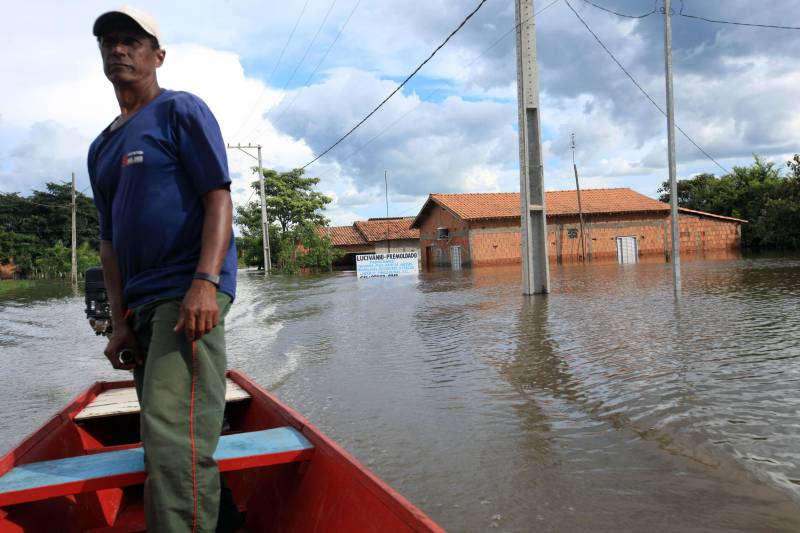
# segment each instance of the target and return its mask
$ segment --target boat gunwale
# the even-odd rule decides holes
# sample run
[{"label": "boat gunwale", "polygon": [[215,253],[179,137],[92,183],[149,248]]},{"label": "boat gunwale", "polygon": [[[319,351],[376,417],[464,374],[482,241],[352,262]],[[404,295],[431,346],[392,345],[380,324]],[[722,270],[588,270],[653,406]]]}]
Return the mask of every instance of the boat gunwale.
[{"label": "boat gunwale", "polygon": [[[358,477],[353,478],[391,511],[408,519],[403,521],[419,531],[429,531],[439,533],[445,533],[445,530],[401,494],[381,479],[342,447],[311,423],[297,411],[285,404],[250,378],[237,370],[229,370],[228,375],[254,397],[258,396],[285,418],[287,422],[303,434],[315,447],[314,461],[322,454],[342,461],[356,473]],[[422,528],[415,527],[418,523]]]},{"label": "boat gunwale", "polygon": [[[323,455],[329,460],[342,463],[355,474],[352,479],[357,482],[391,512],[416,531],[424,532],[445,533],[445,530],[401,494],[377,476],[341,446],[310,422],[297,411],[285,404],[249,377],[237,370],[229,370],[226,375],[251,395],[252,399],[260,400],[275,414],[281,417],[286,424],[293,427],[307,438],[315,448],[311,461]],[[70,403],[27,437],[0,459],[0,477],[16,466],[26,464],[25,456],[39,445],[50,433],[63,424],[75,423],[74,417],[101,393],[108,390],[135,386],[133,380],[118,380],[114,381],[97,381],[84,391],[78,394]],[[0,508],[0,520],[4,511]]]}]

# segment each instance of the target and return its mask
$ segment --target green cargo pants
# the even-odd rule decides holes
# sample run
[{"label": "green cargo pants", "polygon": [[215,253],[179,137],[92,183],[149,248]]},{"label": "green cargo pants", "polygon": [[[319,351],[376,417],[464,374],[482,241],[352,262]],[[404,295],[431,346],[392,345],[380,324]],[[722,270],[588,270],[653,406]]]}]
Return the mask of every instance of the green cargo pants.
[{"label": "green cargo pants", "polygon": [[144,364],[134,369],[134,378],[141,408],[140,429],[145,455],[145,512],[148,531],[153,533],[194,532],[210,533],[215,531],[219,509],[220,475],[213,457],[220,435],[225,407],[226,365],[224,334],[224,318],[232,302],[228,295],[217,293],[217,300],[220,310],[220,322],[213,330],[194,343],[190,343],[183,332],[177,333],[173,331],[178,319],[181,299],[171,299],[154,302],[134,309],[130,321],[141,352],[146,355]]}]

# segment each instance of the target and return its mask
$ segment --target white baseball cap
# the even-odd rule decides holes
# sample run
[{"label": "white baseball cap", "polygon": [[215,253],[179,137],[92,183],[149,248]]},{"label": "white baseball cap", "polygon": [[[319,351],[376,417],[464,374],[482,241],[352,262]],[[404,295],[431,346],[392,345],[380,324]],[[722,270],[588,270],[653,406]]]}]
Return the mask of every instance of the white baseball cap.
[{"label": "white baseball cap", "polygon": [[131,20],[137,24],[143,31],[156,39],[160,46],[163,44],[160,31],[154,17],[147,13],[126,5],[102,14],[95,20],[93,27],[93,35],[98,37],[102,35],[111,24],[123,18]]}]

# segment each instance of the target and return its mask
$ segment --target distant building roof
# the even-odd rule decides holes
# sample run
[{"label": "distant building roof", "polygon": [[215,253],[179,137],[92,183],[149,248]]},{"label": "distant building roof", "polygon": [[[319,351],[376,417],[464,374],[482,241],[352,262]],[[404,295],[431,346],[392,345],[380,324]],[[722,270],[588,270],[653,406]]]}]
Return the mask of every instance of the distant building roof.
[{"label": "distant building roof", "polygon": [[747,220],[731,217],[700,211],[687,208],[679,207],[679,211],[697,215],[720,219],[724,220],[733,221],[741,223],[748,223]]},{"label": "distant building roof", "polygon": [[357,231],[354,226],[338,226],[334,227],[320,227],[319,230],[321,234],[330,237],[332,246],[350,246],[367,244],[367,242],[361,233]]},{"label": "distant building roof", "polygon": [[356,221],[352,226],[319,227],[320,234],[330,236],[332,245],[337,246],[349,246],[360,245],[387,240],[387,229],[388,231],[388,240],[419,239],[419,230],[410,227],[415,217],[404,217],[400,218],[371,218],[366,221]]},{"label": "distant building roof", "polygon": [[[520,216],[520,193],[464,193],[462,194],[431,194],[411,227],[419,227],[420,219],[432,203],[439,204],[463,220],[473,220],[507,218],[515,218]],[[583,214],[633,213],[638,212],[669,212],[669,205],[636,192],[628,188],[614,188],[610,189],[588,189],[580,191]],[[546,192],[546,215],[551,216],[579,214],[576,190]]]},{"label": "distant building roof", "polygon": [[371,218],[366,221],[356,221],[354,225],[367,241],[372,242],[392,240],[419,239],[419,230],[411,227],[414,217],[405,217],[401,218]]}]

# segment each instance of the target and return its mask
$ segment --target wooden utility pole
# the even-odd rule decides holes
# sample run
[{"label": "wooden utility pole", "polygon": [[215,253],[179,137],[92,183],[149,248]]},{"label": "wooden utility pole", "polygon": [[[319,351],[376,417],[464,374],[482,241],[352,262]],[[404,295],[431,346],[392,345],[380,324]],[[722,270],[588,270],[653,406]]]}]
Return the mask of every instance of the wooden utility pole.
[{"label": "wooden utility pole", "polygon": [[676,171],[674,111],[672,69],[672,46],[671,23],[671,0],[664,0],[664,24],[666,95],[668,138],[668,155],[670,190],[672,251],[671,257],[674,287],[677,291],[681,286],[680,259],[680,236],[678,214],[678,200]]},{"label": "wooden utility pole", "polygon": [[579,180],[577,168],[575,161],[575,134],[571,133],[571,142],[573,165],[576,187],[578,209],[579,215],[580,233],[581,241],[582,261],[587,262],[585,234],[584,223],[582,208],[581,193],[579,184]]},{"label": "wooden utility pole", "polygon": [[388,170],[385,169],[384,173],[385,187],[386,211],[386,229],[387,249],[387,253],[391,253],[390,242],[390,228],[389,213],[388,190]]},{"label": "wooden utility pole", "polygon": [[74,171],[71,176],[72,180],[71,181],[71,215],[72,213],[71,222],[71,283],[76,284],[78,280],[77,267],[77,252],[76,209],[76,179]]},{"label": "wooden utility pole", "polygon": [[[265,268],[265,276],[271,272],[271,263],[269,237],[269,225],[266,208],[266,199],[262,161],[262,146],[249,144],[245,145],[238,144],[234,145],[227,144],[227,149],[237,149],[258,161],[258,165],[257,169],[260,187],[261,210],[263,255]],[[247,149],[252,149],[257,148],[257,156],[253,156]]]},{"label": "wooden utility pole", "polygon": [[550,289],[547,243],[547,231],[545,209],[545,198],[540,130],[538,74],[536,59],[536,48],[534,10],[534,0],[515,0],[515,15],[517,26],[517,75],[519,118],[520,164],[521,231],[523,275],[523,295],[548,293]]}]

